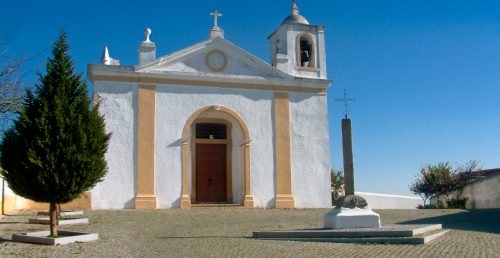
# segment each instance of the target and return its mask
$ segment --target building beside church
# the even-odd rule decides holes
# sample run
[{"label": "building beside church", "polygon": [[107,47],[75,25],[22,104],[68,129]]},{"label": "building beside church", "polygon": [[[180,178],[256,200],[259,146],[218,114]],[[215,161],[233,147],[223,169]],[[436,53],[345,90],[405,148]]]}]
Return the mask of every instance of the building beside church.
[{"label": "building beside church", "polygon": [[124,208],[151,209],[176,207],[188,208],[198,204],[215,203],[239,204],[245,207],[268,208],[308,208],[331,207],[329,138],[326,91],[332,81],[327,79],[324,26],[311,24],[300,14],[296,2],[292,1],[291,13],[268,38],[270,45],[270,63],[265,62],[226,40],[223,31],[216,22],[221,13],[213,12],[214,24],[207,40],[161,57],[156,54],[157,50],[150,29],[146,29],[144,41],[139,45],[137,66],[124,66],[110,57],[106,47],[100,64],[88,64],[88,76],[93,85],[94,101],[100,101],[100,111],[105,119],[107,131],[112,133],[107,154],[108,172],[105,178],[91,190],[91,209],[120,209]]}]

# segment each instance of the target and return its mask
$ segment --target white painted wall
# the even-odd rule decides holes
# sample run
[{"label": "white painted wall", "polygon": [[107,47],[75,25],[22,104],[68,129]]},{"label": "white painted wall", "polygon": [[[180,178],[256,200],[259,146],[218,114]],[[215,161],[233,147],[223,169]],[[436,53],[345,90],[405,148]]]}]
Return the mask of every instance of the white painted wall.
[{"label": "white painted wall", "polygon": [[[220,50],[221,45],[213,43],[195,53],[175,59],[173,63],[163,63],[156,67],[152,67],[147,69],[148,72],[178,72],[198,74],[209,74],[213,72],[207,67],[205,60],[207,54],[211,51],[216,50]],[[276,78],[276,75],[265,69],[250,62],[247,58],[242,58],[241,53],[230,48],[223,48],[227,59],[227,66],[223,73],[226,77],[245,78],[259,79],[260,78]]]},{"label": "white painted wall", "polygon": [[302,93],[292,93],[290,94],[292,157],[292,191],[295,197],[295,203],[297,208],[310,208],[331,207],[330,178],[330,163],[328,123],[327,112],[327,100],[326,95],[322,95]]},{"label": "white painted wall", "polygon": [[[252,141],[250,145],[251,189],[256,207],[273,208],[275,203],[274,118],[274,93],[271,91],[173,85],[157,85],[156,102],[156,116],[155,187],[159,208],[180,207],[182,175],[181,158],[181,139],[183,127],[190,116],[201,108],[214,105],[222,105],[235,111],[246,121]],[[92,190],[92,209],[133,208],[136,188],[136,131],[137,85],[117,82],[94,82],[94,90],[99,96],[102,102],[100,110],[106,120],[106,130],[113,133],[106,156],[109,171],[104,180]],[[297,207],[302,208],[331,207],[329,187],[329,144],[326,95],[291,93],[292,171],[292,188]],[[238,123],[230,116],[215,112],[209,112],[202,116],[206,117],[227,119],[232,125],[233,155],[232,169],[233,173],[233,201],[238,204],[242,201],[244,190],[243,149],[240,145],[244,137]],[[191,176],[191,161],[189,161],[189,175]]]},{"label": "white painted wall", "polygon": [[[466,209],[496,209],[500,208],[500,173],[482,178],[471,182],[464,187],[462,194],[462,198],[467,198],[466,205]],[[443,205],[447,206],[447,199],[449,199],[456,194],[454,192],[447,195],[441,195],[439,199]],[[437,205],[437,200],[438,199],[434,198],[431,200],[431,204]]]},{"label": "white painted wall", "polygon": [[394,195],[381,194],[373,193],[359,192],[355,192],[355,194],[365,198],[369,205],[373,209],[416,209],[419,205],[423,205],[423,200],[419,197],[410,196]]},{"label": "white painted wall", "polygon": [[[256,207],[273,207],[275,192],[274,175],[273,122],[272,115],[273,92],[260,90],[228,89],[209,87],[192,87],[176,85],[157,85],[156,104],[157,119],[156,136],[156,190],[159,208],[179,207],[181,192],[181,136],[183,128],[187,120],[193,113],[202,108],[214,105],[222,105],[231,109],[238,113],[246,122],[250,132],[251,141],[251,187]],[[242,167],[233,167],[233,192],[235,200],[241,200],[243,191],[242,176]],[[233,158],[242,159],[241,155],[242,147],[233,145]],[[236,138],[241,138],[236,135],[232,136]]]},{"label": "white painted wall", "polygon": [[462,195],[468,199],[465,206],[469,209],[496,209],[500,208],[500,173],[495,174],[472,182],[465,187]]},{"label": "white painted wall", "polygon": [[107,152],[106,157],[108,168],[108,172],[103,181],[99,183],[91,190],[92,198],[92,209],[109,209],[134,208],[136,172],[136,153],[135,149],[136,143],[136,133],[137,129],[136,125],[137,89],[137,85],[133,84],[117,82],[95,82],[93,86],[101,101],[100,113],[105,117],[106,131],[112,133]]}]

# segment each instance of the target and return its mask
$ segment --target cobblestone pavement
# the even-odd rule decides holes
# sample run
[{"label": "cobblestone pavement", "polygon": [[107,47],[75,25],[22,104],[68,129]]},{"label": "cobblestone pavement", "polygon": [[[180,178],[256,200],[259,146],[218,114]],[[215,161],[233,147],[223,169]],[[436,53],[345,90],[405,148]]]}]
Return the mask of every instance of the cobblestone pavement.
[{"label": "cobblestone pavement", "polygon": [[323,216],[328,210],[324,209],[289,210],[231,208],[196,208],[189,210],[174,209],[149,211],[124,210],[114,211],[90,211],[85,214],[91,221],[90,225],[59,226],[60,229],[100,233],[100,238],[97,242],[72,244],[63,246],[44,246],[11,242],[11,234],[15,232],[27,232],[41,230],[48,230],[48,226],[27,224],[29,217],[35,217],[34,213],[21,213],[0,218],[0,257],[350,257],[500,257],[500,210],[467,211],[463,210],[378,210],[384,225],[399,223],[442,223],[444,227],[452,230],[440,238],[426,245],[342,244],[287,241],[259,240],[251,238],[252,231],[315,228],[322,227]]}]

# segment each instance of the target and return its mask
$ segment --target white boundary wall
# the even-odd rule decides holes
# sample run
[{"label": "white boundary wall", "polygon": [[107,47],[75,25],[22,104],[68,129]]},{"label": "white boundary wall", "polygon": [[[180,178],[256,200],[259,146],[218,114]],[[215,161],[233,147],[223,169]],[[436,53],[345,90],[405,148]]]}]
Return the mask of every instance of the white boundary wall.
[{"label": "white boundary wall", "polygon": [[468,198],[466,205],[466,209],[487,209],[500,208],[500,173],[483,178],[482,178],[472,182],[465,187],[462,195]]},{"label": "white boundary wall", "polygon": [[[467,198],[466,205],[466,209],[496,209],[500,208],[500,172],[471,182],[465,186],[462,193],[462,197]],[[441,202],[446,206],[447,204],[447,199],[450,199],[453,194],[445,195],[440,197]],[[434,198],[431,200],[431,204],[437,205],[437,200],[438,199]]]},{"label": "white boundary wall", "polygon": [[355,194],[365,198],[368,203],[372,209],[416,209],[419,205],[423,205],[423,200],[419,197],[410,196],[394,195],[380,194],[374,193],[356,192]]}]

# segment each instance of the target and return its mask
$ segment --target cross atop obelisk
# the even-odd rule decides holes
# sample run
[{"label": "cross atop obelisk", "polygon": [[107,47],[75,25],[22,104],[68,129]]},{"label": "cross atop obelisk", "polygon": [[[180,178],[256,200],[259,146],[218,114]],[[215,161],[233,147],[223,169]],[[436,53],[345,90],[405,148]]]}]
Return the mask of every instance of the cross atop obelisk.
[{"label": "cross atop obelisk", "polygon": [[216,10],[213,12],[209,14],[214,17],[214,27],[213,27],[214,29],[219,28],[218,25],[218,17],[220,17],[223,15]]},{"label": "cross atop obelisk", "polygon": [[346,119],[347,118],[349,113],[348,108],[348,102],[356,101],[356,99],[354,98],[348,98],[347,95],[347,91],[348,90],[344,89],[344,93],[343,98],[335,98],[334,101],[340,101],[344,102],[345,109],[344,114]]}]

